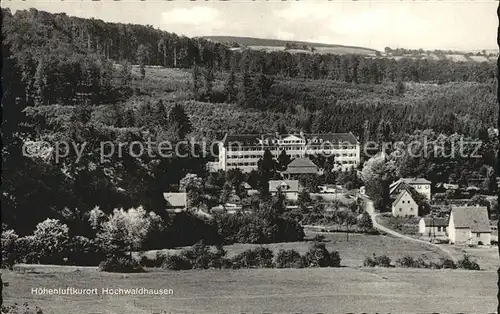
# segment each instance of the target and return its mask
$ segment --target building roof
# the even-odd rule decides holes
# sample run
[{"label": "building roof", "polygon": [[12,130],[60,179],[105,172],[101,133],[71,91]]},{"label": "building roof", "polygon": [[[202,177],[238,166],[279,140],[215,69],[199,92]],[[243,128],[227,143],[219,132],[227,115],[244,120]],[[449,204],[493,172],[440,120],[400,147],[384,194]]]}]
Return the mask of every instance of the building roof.
[{"label": "building roof", "polygon": [[448,226],[449,222],[449,219],[447,218],[435,218],[433,219],[428,217],[426,218],[422,218],[425,224],[425,226],[435,226],[437,227]]},{"label": "building roof", "polygon": [[170,192],[166,193],[163,193],[164,198],[167,202],[167,206],[170,207],[186,207],[187,203],[187,193],[185,192]]},{"label": "building roof", "polygon": [[428,180],[424,178],[400,178],[400,179],[394,182],[390,185],[391,191],[392,189],[392,188],[400,184],[401,183],[405,183],[410,185],[421,184],[430,184],[432,183]]},{"label": "building roof", "polygon": [[470,228],[472,232],[491,232],[488,215],[487,208],[483,206],[462,206],[464,207],[453,206],[450,217],[452,216],[455,228]]},{"label": "building roof", "polygon": [[286,173],[297,174],[305,174],[312,173],[316,174],[318,171],[318,167],[308,158],[295,158],[295,159],[291,161],[291,163],[287,166]]},{"label": "building roof", "polygon": [[415,203],[415,200],[413,199],[412,192],[405,186],[401,192],[398,195],[392,204],[393,206],[399,202],[403,196],[404,194],[408,193],[409,195]]},{"label": "building roof", "polygon": [[297,180],[270,180],[269,183],[269,191],[272,192],[277,192],[278,188],[279,188],[284,192],[299,192],[299,181]]},{"label": "building roof", "polygon": [[317,142],[319,144],[344,144],[348,145],[359,144],[359,142],[352,133],[329,133],[321,134],[291,133],[289,134],[226,134],[222,141],[222,143],[226,146],[230,144],[242,146],[252,146],[263,145],[262,140],[267,140],[269,143],[263,146],[273,146],[272,140],[279,140],[289,136],[295,136],[313,144]]}]

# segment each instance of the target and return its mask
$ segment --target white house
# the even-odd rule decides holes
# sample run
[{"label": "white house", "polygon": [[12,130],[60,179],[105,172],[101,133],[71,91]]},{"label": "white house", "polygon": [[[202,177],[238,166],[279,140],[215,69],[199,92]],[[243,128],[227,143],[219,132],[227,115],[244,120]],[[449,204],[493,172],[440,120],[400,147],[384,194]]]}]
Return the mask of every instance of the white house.
[{"label": "white house", "polygon": [[483,206],[471,206],[469,207],[453,207],[450,216],[448,229],[449,241],[453,244],[472,244],[479,245],[477,244],[490,245],[491,243],[491,232],[488,215],[487,208]]},{"label": "white house", "polygon": [[406,217],[410,216],[417,217],[418,215],[418,205],[412,196],[410,191],[407,189],[403,189],[398,195],[392,204],[392,215],[395,217]]},{"label": "white house", "polygon": [[435,236],[439,237],[448,235],[447,234],[448,222],[448,218],[437,218],[428,217],[424,218],[421,218],[419,222],[419,234],[427,236]]},{"label": "white house", "polygon": [[298,196],[301,189],[301,187],[298,180],[270,180],[269,183],[269,191],[271,195],[275,195],[280,191],[284,194],[287,199],[292,200],[298,200]]},{"label": "white house", "polygon": [[423,178],[401,178],[391,184],[389,188],[391,196],[395,196],[399,194],[404,187],[404,183],[409,186],[429,200],[431,199],[431,182]]},{"label": "white house", "polygon": [[166,202],[166,210],[169,212],[181,212],[187,209],[187,193],[185,192],[166,192],[168,193],[163,193],[164,198]]}]

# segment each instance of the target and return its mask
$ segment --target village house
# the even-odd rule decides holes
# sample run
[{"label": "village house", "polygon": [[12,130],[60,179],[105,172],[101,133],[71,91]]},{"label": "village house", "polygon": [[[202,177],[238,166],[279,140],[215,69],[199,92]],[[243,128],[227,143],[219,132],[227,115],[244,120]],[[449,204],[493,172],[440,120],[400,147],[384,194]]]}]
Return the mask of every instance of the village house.
[{"label": "village house", "polygon": [[487,208],[483,206],[465,206],[463,207],[453,207],[450,216],[448,228],[449,242],[453,244],[491,245],[491,236],[492,232],[490,227]]},{"label": "village house", "polygon": [[423,178],[401,178],[391,184],[389,188],[391,197],[394,197],[400,193],[403,188],[403,184],[407,185],[414,189],[415,191],[424,196],[427,200],[431,200],[431,182]]},{"label": "village house", "polygon": [[319,174],[319,168],[308,158],[296,158],[291,161],[287,168],[283,173],[284,179],[297,179],[298,176],[305,174],[315,174],[315,175]]},{"label": "village house", "polygon": [[298,200],[298,196],[301,189],[301,187],[298,180],[270,180],[269,183],[269,191],[272,195],[276,195],[280,190],[282,194],[283,193],[288,200],[292,200],[296,201]]},{"label": "village house", "polygon": [[404,186],[392,204],[392,215],[395,217],[418,217],[418,205],[412,196],[412,192],[408,187]]},{"label": "village house", "polygon": [[168,193],[163,193],[164,198],[166,202],[166,210],[169,212],[174,212],[178,213],[186,210],[187,208],[187,193],[185,192],[166,192]]},{"label": "village house", "polygon": [[426,217],[420,219],[419,224],[419,233],[424,236],[434,237],[434,236],[438,237],[442,237],[447,235],[448,222],[448,218],[438,218]]}]

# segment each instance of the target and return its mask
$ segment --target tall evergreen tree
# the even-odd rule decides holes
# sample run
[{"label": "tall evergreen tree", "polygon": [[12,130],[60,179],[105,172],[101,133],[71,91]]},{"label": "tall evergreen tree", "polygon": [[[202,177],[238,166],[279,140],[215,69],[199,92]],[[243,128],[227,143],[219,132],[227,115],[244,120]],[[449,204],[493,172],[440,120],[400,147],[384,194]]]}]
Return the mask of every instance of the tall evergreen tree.
[{"label": "tall evergreen tree", "polygon": [[192,125],[189,118],[180,104],[175,104],[171,110],[169,116],[169,121],[172,126],[176,126],[178,130],[179,134],[178,134],[180,138],[184,138],[188,133],[192,131]]},{"label": "tall evergreen tree", "polygon": [[226,96],[226,100],[228,103],[232,103],[236,102],[237,98],[236,79],[233,69],[230,70],[229,76],[225,84],[224,91],[224,92]]},{"label": "tall evergreen tree", "polygon": [[193,98],[196,100],[198,100],[200,96],[200,89],[202,85],[201,80],[201,73],[200,69],[197,64],[194,64],[193,68],[192,69],[192,88]]}]

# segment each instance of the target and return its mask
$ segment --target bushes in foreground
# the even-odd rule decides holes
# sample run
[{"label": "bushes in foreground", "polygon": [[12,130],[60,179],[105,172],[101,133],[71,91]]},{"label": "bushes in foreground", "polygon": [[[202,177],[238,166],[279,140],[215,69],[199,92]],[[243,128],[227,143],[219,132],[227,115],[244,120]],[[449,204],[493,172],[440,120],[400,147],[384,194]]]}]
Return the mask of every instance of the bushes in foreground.
[{"label": "bushes in foreground", "polygon": [[129,273],[135,273],[144,272],[143,268],[138,262],[131,258],[123,256],[118,257],[112,256],[114,257],[109,257],[102,261],[99,265],[99,270],[106,272]]},{"label": "bushes in foreground", "polygon": [[217,247],[215,252],[212,252],[209,247],[201,243],[199,243],[189,249],[183,250],[179,255],[166,255],[162,268],[170,270],[209,269],[227,269],[264,268],[294,268],[317,267],[340,267],[341,258],[338,252],[334,251],[329,252],[322,243],[314,243],[306,254],[302,255],[295,250],[280,250],[276,256],[274,254],[272,250],[264,247],[259,247],[247,250],[238,254],[231,258],[226,258],[226,251],[221,247]]},{"label": "bushes in foreground", "polygon": [[374,253],[373,258],[367,257],[365,259],[363,265],[369,267],[390,267],[413,268],[447,269],[455,269],[459,268],[469,270],[480,270],[479,265],[474,261],[472,261],[468,255],[466,255],[456,263],[452,260],[448,258],[441,258],[438,262],[432,261],[428,261],[425,255],[416,258],[408,255],[406,255],[396,260],[395,264],[393,265],[390,258],[386,255],[376,256]]},{"label": "bushes in foreground", "polygon": [[386,255],[377,256],[373,253],[373,258],[367,257],[365,259],[363,263],[363,266],[372,267],[377,267],[375,266],[382,267],[392,267],[391,263],[391,259]]}]

